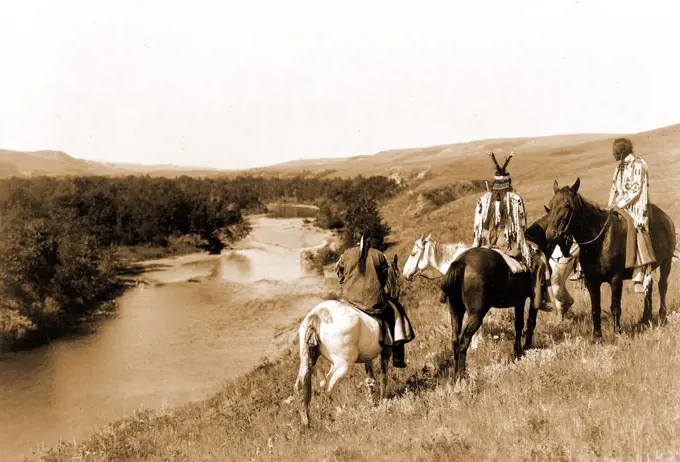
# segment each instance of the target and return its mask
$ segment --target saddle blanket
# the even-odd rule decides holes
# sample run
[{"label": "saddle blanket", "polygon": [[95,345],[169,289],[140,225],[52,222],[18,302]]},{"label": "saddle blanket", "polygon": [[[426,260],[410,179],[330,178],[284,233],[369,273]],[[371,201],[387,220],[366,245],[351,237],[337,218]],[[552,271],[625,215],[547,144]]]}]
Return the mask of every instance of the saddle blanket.
[{"label": "saddle blanket", "polygon": [[495,251],[502,256],[508,266],[513,274],[523,273],[524,272],[528,272],[529,270],[524,263],[516,259],[505,254],[501,249],[497,248],[490,248]]}]

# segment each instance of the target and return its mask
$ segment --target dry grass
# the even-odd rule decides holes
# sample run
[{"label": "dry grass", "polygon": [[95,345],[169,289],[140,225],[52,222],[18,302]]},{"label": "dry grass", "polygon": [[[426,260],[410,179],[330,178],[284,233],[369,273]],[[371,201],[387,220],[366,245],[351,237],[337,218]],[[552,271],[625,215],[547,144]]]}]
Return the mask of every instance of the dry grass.
[{"label": "dry grass", "polygon": [[[223,390],[210,399],[167,411],[146,411],[106,427],[81,444],[66,443],[38,457],[47,461],[86,460],[439,460],[587,460],[596,459],[639,460],[680,458],[680,313],[671,313],[667,327],[635,328],[642,313],[642,300],[625,285],[622,323],[626,334],[614,337],[610,320],[608,287],[603,289],[603,317],[604,345],[590,343],[592,329],[587,294],[575,286],[569,287],[576,299],[570,320],[560,323],[554,314],[539,313],[534,347],[521,362],[512,362],[513,315],[511,310],[493,310],[483,324],[484,339],[479,348],[467,356],[471,379],[465,387],[454,388],[448,377],[450,349],[449,317],[445,306],[440,304],[437,282],[418,280],[402,287],[403,300],[418,336],[407,348],[408,369],[390,371],[389,400],[374,407],[362,387],[363,368],[356,367],[348,379],[338,387],[332,401],[316,393],[312,402],[312,428],[305,432],[300,426],[296,405],[289,403],[298,366],[297,351],[293,341],[276,362],[264,364],[245,376],[225,384]],[[601,146],[594,140],[594,146],[578,147],[566,152],[557,150],[547,157],[520,159],[511,167],[532,219],[537,218],[552,192],[552,177],[563,182],[581,175],[585,197],[605,201],[613,163],[601,153],[592,153]],[[475,193],[446,204],[416,218],[403,213],[412,199],[407,190],[384,206],[382,211],[393,232],[388,257],[398,252],[402,264],[419,234],[432,232],[435,239],[446,242],[471,240]],[[653,199],[677,221],[680,207],[676,202],[678,190],[671,178],[680,174],[677,162],[661,169],[661,149],[648,160],[652,174]],[[468,157],[465,172],[442,169],[418,188],[437,188],[454,179],[479,179],[491,171],[484,156]],[[671,274],[668,302],[671,311],[680,307],[680,280],[676,267]],[[643,139],[641,145],[658,146],[656,141]],[[321,360],[318,370],[328,366]]]}]

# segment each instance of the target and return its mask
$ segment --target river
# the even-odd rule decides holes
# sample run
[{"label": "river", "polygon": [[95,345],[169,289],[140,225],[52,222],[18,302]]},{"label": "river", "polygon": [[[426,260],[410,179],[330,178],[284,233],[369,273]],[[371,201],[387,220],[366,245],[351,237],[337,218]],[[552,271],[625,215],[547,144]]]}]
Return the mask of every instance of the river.
[{"label": "river", "polygon": [[140,283],[118,299],[115,315],[97,324],[91,333],[60,339],[46,346],[28,351],[5,354],[0,361],[0,460],[12,460],[30,455],[36,448],[53,446],[61,439],[70,441],[84,439],[95,429],[142,408],[158,409],[200,399],[218,390],[223,381],[246,372],[265,358],[275,356],[282,341],[277,335],[287,331],[286,340],[290,341],[290,327],[328,292],[321,277],[305,273],[300,264],[301,250],[321,245],[328,236],[297,218],[273,218],[269,215],[250,218],[253,229],[251,235],[218,257],[200,254],[148,262],[148,271],[138,277]]}]

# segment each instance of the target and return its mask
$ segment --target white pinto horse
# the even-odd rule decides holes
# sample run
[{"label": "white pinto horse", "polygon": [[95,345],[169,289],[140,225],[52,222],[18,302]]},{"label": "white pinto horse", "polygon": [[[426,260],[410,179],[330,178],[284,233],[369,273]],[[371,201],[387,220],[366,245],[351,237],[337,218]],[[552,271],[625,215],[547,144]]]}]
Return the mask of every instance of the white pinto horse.
[{"label": "white pinto horse", "polygon": [[[323,356],[331,363],[330,369],[320,383],[320,387],[329,395],[339,381],[345,377],[355,363],[364,363],[369,380],[374,381],[372,361],[380,355],[381,372],[380,383],[380,400],[384,399],[386,389],[391,348],[381,346],[382,329],[380,321],[347,302],[338,300],[328,300],[317,305],[305,316],[299,328],[300,368],[294,388],[295,394],[301,397],[300,413],[303,426],[309,426],[309,409],[312,393],[312,377],[318,357]],[[398,299],[400,290],[398,282],[398,258],[396,254],[389,268],[386,291],[393,299]]]}]

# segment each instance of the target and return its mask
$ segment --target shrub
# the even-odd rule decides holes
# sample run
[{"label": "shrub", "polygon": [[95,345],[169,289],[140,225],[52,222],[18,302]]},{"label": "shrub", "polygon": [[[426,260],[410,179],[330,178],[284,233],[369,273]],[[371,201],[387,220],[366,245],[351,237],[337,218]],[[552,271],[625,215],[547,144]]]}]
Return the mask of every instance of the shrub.
[{"label": "shrub", "polygon": [[356,244],[362,234],[371,238],[371,246],[379,250],[386,249],[385,238],[391,231],[389,226],[382,221],[376,202],[370,199],[362,199],[350,205],[346,214],[346,225],[343,237],[343,242],[344,248],[348,248]]}]

